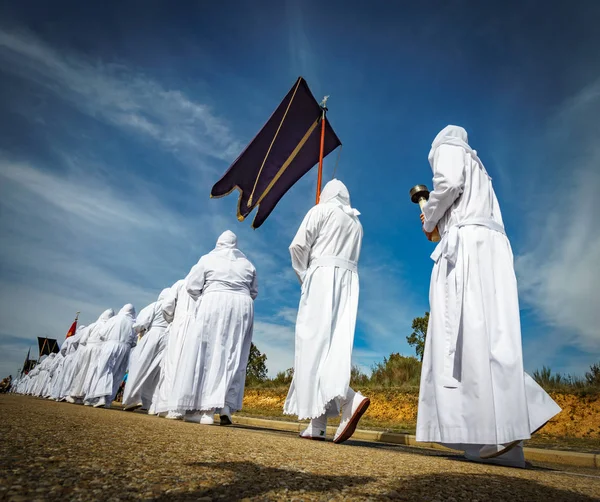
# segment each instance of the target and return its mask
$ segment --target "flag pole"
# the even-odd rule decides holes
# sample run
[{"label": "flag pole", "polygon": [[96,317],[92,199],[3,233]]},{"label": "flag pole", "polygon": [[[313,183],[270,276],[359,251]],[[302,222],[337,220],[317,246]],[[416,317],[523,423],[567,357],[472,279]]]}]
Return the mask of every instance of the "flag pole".
[{"label": "flag pole", "polygon": [[325,96],[322,101],[320,105],[322,111],[321,124],[320,150],[319,157],[318,178],[317,182],[316,199],[316,204],[318,204],[320,200],[321,189],[322,185],[323,160],[324,156],[324,149],[325,131],[326,123],[327,101],[329,96]]}]

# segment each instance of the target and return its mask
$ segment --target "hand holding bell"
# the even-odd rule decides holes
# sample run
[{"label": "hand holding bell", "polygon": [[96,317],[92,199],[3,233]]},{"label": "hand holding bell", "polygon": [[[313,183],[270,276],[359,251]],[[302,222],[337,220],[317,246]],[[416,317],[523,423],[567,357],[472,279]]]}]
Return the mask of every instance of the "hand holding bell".
[{"label": "hand holding bell", "polygon": [[[410,190],[410,198],[413,203],[419,204],[421,210],[427,201],[429,197],[429,191],[426,185],[417,185]],[[431,233],[431,242],[439,242],[441,238],[438,230],[437,225]]]}]

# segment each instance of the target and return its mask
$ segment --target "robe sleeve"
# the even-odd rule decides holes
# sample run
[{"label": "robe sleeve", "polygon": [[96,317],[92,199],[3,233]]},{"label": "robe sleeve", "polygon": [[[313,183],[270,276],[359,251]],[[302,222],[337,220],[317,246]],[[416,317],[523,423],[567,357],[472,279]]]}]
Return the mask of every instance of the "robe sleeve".
[{"label": "robe sleeve", "polygon": [[193,267],[188,275],[185,280],[185,288],[190,296],[195,300],[199,298],[204,288],[205,282],[205,268],[202,258],[194,267]]},{"label": "robe sleeve", "polygon": [[140,333],[148,330],[152,323],[154,318],[156,302],[149,305],[140,311],[133,326],[134,333]]},{"label": "robe sleeve", "polygon": [[258,293],[258,285],[256,269],[255,271],[254,269],[252,282],[250,288],[250,295],[253,300],[257,299]]},{"label": "robe sleeve", "polygon": [[177,292],[179,288],[172,287],[168,294],[164,298],[161,306],[164,319],[169,323],[173,322],[174,316],[177,300]]},{"label": "robe sleeve", "polygon": [[131,348],[135,347],[137,344],[137,338],[136,333],[132,326],[130,333],[129,339],[128,341]]},{"label": "robe sleeve", "polygon": [[292,266],[302,284],[310,263],[310,252],[318,234],[320,227],[321,220],[320,216],[321,214],[320,207],[317,205],[309,211],[301,224],[289,248],[291,256]]},{"label": "robe sleeve", "polygon": [[423,208],[423,213],[425,217],[424,228],[427,232],[431,232],[435,228],[439,221],[456,200],[462,194],[464,187],[464,150],[459,147],[451,145],[441,145],[436,151],[434,156],[433,169],[434,174],[433,181],[433,189],[430,193],[429,199]]}]

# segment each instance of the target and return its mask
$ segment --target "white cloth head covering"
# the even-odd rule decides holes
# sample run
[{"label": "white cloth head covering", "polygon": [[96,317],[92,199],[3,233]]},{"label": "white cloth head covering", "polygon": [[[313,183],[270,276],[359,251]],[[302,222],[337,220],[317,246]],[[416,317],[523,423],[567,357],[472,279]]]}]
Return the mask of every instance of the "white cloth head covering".
[{"label": "white cloth head covering", "polygon": [[98,321],[106,321],[111,318],[115,315],[114,310],[111,308],[110,308],[106,310],[99,316]]},{"label": "white cloth head covering", "polygon": [[158,297],[158,301],[160,301],[164,300],[164,299],[171,290],[171,288],[166,288],[162,290]]},{"label": "white cloth head covering", "polygon": [[216,246],[209,254],[223,257],[233,261],[242,258],[247,258],[237,247],[237,237],[231,230],[227,230],[219,236]]},{"label": "white cloth head covering", "polygon": [[463,127],[454,125],[448,125],[438,133],[433,142],[428,157],[431,168],[433,169],[433,161],[437,148],[442,145],[451,145],[460,147],[470,154],[474,160],[478,163],[483,172],[489,177],[489,176],[482,162],[479,158],[476,150],[472,149],[468,142],[468,136],[467,132]]},{"label": "white cloth head covering", "polygon": [[347,214],[353,217],[357,217],[361,214],[359,211],[351,207],[349,191],[345,185],[339,179],[333,179],[326,184],[320,195],[319,204],[333,204],[338,206]]},{"label": "white cloth head covering", "polygon": [[123,314],[131,317],[135,319],[135,315],[136,315],[135,309],[133,305],[129,303],[129,304],[124,305],[120,311],[119,310],[119,315]]}]

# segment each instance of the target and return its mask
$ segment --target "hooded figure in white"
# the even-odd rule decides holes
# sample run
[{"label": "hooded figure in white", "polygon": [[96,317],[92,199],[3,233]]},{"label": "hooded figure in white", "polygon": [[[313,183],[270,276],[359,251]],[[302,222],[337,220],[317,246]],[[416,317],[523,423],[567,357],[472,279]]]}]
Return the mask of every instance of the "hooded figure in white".
[{"label": "hooded figure in white", "polygon": [[177,409],[201,411],[185,418],[203,424],[212,424],[215,409],[219,410],[222,425],[231,424],[231,413],[241,409],[243,397],[246,370],[252,338],[254,314],[254,300],[258,295],[257,277],[255,267],[237,247],[237,238],[233,232],[227,230],[219,237],[215,249],[202,257],[191,270],[186,279],[185,287],[190,296],[195,299],[201,298],[195,321],[186,339],[182,354],[182,363],[178,369],[183,379],[177,389],[179,396]]},{"label": "hooded figure in white", "polygon": [[75,333],[71,336],[66,338],[57,354],[52,366],[50,369],[50,380],[46,388],[44,397],[51,399],[55,399],[54,395],[59,387],[62,385],[63,370],[65,358],[69,348],[74,344],[76,349],[82,332],[86,325],[79,325]]},{"label": "hooded figure in white", "polygon": [[60,356],[60,352],[55,354],[55,355],[48,367],[48,375],[40,394],[41,397],[48,398],[51,387],[56,374],[56,370],[62,358]]},{"label": "hooded figure in white", "polygon": [[184,280],[178,280],[169,290],[162,302],[162,312],[165,320],[170,323],[167,329],[167,346],[162,359],[159,384],[152,400],[153,404],[150,413],[166,414],[167,419],[182,419],[186,410],[180,408],[179,394],[178,390],[183,383],[185,377],[180,361],[182,357],[184,345],[196,315],[198,302],[187,293]]},{"label": "hooded figure in white", "polygon": [[39,373],[36,378],[36,382],[32,390],[32,394],[35,396],[41,397],[46,386],[48,382],[50,369],[56,356],[56,353],[52,353],[45,357],[43,362],[39,366]]},{"label": "hooded figure in white", "polygon": [[59,400],[65,395],[61,395],[64,388],[65,376],[65,365],[68,359],[66,359],[78,349],[80,339],[86,328],[86,325],[79,325],[74,335],[66,338],[57,357],[57,362],[52,379],[52,382],[49,389],[49,397],[54,400]]},{"label": "hooded figure in white", "polygon": [[559,407],[523,370],[518,294],[511,247],[505,232],[499,205],[490,178],[476,152],[469,146],[466,130],[457,126],[446,126],[434,140],[429,156],[433,174],[433,190],[423,210],[423,230],[430,233],[437,226],[442,238],[431,257],[434,261],[430,287],[430,317],[426,340],[422,371],[416,437],[417,441],[438,442],[465,451],[468,458],[520,466],[525,466],[521,443],[560,411]]},{"label": "hooded figure in white", "polygon": [[[83,330],[79,339],[77,350],[67,356],[64,370],[65,374],[63,387],[60,398],[66,397],[67,401],[72,403],[79,402],[85,398],[92,383],[96,379],[97,371],[97,364],[102,348],[102,341],[100,334],[106,322],[114,316],[114,310],[111,308],[106,310],[101,314],[96,322],[89,325]],[[92,404],[89,400],[87,404]]]},{"label": "hooded figure in white", "polygon": [[37,365],[29,372],[29,378],[27,384],[26,391],[25,389],[25,394],[30,395],[32,394],[35,387],[38,381],[39,376],[41,371],[41,366],[42,364],[48,356],[44,355],[39,358]]},{"label": "hooded figure in white", "polygon": [[341,406],[343,410],[341,422],[333,441],[339,443],[345,441],[353,434],[359,419],[369,406],[370,401],[350,388],[351,361],[359,296],[359,278],[357,268],[362,244],[363,230],[358,217],[360,213],[351,207],[349,192],[341,181],[334,179],[325,186],[321,194],[319,203],[308,212],[290,246],[292,265],[302,285],[300,302],[296,326],[294,375],[284,407],[284,414],[297,415],[299,419],[311,419],[309,426],[300,436],[309,439],[325,439],[327,416],[338,416]]},{"label": "hooded figure in white", "polygon": [[100,331],[99,336],[102,341],[102,348],[98,360],[95,380],[91,382],[86,399],[97,399],[93,407],[110,407],[124,378],[128,366],[130,350],[136,344],[136,337],[133,327],[135,320],[135,310],[132,304],[126,304],[117,315],[108,320]]},{"label": "hooded figure in white", "polygon": [[125,410],[130,410],[140,407],[150,409],[155,390],[159,382],[160,372],[160,366],[166,344],[166,332],[168,324],[163,315],[162,311],[163,301],[171,289],[167,288],[162,291],[157,300],[140,311],[133,327],[134,331],[142,337],[131,352],[129,363],[129,371],[123,397],[123,405]]}]

